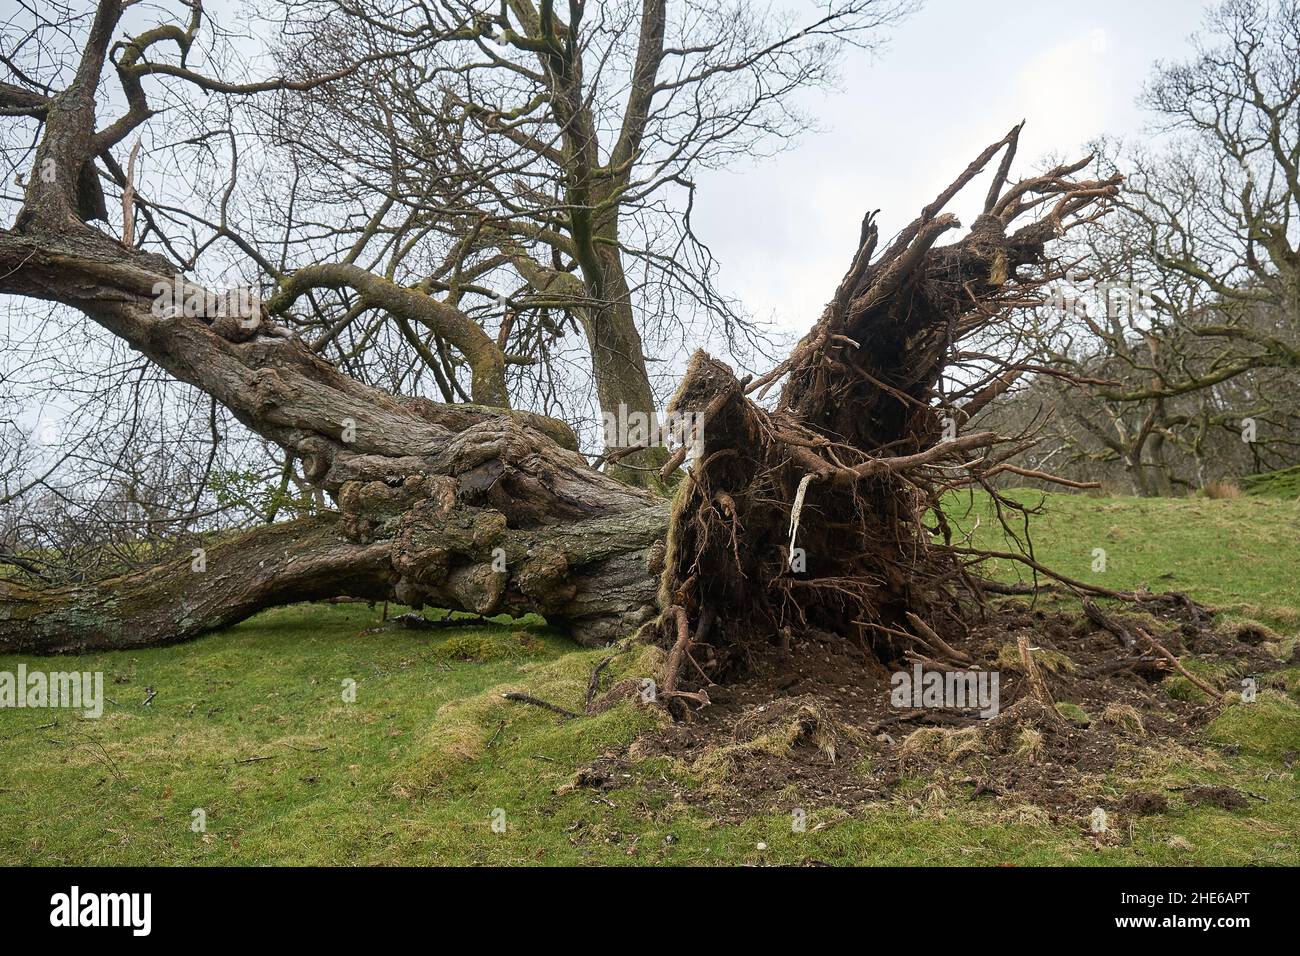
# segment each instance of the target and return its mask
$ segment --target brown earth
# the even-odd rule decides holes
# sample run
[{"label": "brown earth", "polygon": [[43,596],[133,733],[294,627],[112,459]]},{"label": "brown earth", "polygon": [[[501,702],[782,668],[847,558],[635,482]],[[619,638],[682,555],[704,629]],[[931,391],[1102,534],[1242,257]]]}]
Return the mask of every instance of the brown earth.
[{"label": "brown earth", "polygon": [[[865,804],[909,798],[917,805],[957,797],[1042,807],[1051,818],[1074,818],[1097,806],[1132,816],[1163,812],[1169,802],[1162,793],[1131,793],[1121,798],[1101,785],[1106,774],[1141,747],[1196,743],[1200,730],[1222,710],[1222,701],[1178,699],[1161,683],[1175,672],[1165,661],[1127,650],[1113,635],[1077,613],[1017,600],[999,604],[959,645],[982,668],[1000,671],[1000,714],[985,720],[972,710],[898,709],[890,705],[890,672],[866,649],[814,631],[768,647],[750,661],[746,675],[732,684],[706,688],[711,704],[616,753],[608,753],[578,774],[577,785],[606,791],[633,784],[706,809],[715,819],[730,820],[831,806],[847,810]],[[1111,612],[1116,619],[1143,627],[1175,655],[1191,654],[1234,675],[1217,683],[1226,694],[1238,690],[1237,675],[1265,674],[1285,665],[1262,649],[1249,631],[1210,630],[1195,604],[1153,616]],[[1014,648],[1018,634],[1027,637],[1054,701],[1081,708],[1090,722],[1056,718],[1031,692]],[[663,774],[645,758],[669,757],[683,773]],[[1197,793],[1190,797],[1226,806],[1232,795]]]}]

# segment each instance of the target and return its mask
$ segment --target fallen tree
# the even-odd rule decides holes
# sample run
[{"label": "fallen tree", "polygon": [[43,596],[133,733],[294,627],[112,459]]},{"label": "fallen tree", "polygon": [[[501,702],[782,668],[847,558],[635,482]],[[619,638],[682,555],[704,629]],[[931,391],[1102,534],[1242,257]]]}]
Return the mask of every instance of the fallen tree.
[{"label": "fallen tree", "polygon": [[[252,316],[192,315],[156,308],[158,288],[188,288],[179,268],[160,256],[128,247],[85,223],[81,170],[126,133],[120,122],[96,132],[94,91],[121,8],[103,2],[74,83],[42,106],[44,129],[36,164],[56,174],[31,177],[15,227],[0,233],[0,291],[73,306],[177,378],[214,397],[249,428],[304,462],[306,478],[329,494],[338,512],[255,531],[190,560],[91,585],[42,590],[0,582],[0,650],[38,653],[151,645],[186,639],[277,604],[344,595],[492,614],[538,612],[588,644],[602,644],[645,626],[672,650],[664,692],[703,701],[698,686],[736,671],[755,642],[780,641],[787,628],[816,628],[868,644],[881,658],[961,659],[944,634],[957,634],[984,587],[970,567],[987,557],[954,541],[940,502],[946,492],[1016,469],[1005,461],[1029,440],[960,428],[1016,379],[1017,361],[976,352],[970,343],[1038,301],[1038,290],[1062,273],[1047,247],[1068,229],[1103,213],[1119,182],[1079,179],[1087,158],[1013,184],[1009,179],[1020,127],[990,146],[881,252],[875,219],[868,215],[848,272],[819,321],[786,361],[756,381],[738,380],[724,364],[698,352],[669,411],[691,412],[702,426],[701,443],[672,504],[588,465],[567,425],[538,415],[478,405],[446,405],[390,394],[345,376],[264,311]],[[959,242],[937,245],[960,224],[944,207],[997,159],[983,209]],[[757,403],[779,381],[784,383],[774,408]],[[683,464],[681,453],[665,465],[664,475]]]},{"label": "fallen tree", "polygon": [[[273,527],[214,548],[196,572],[189,561],[91,586],[40,592],[7,585],[0,646],[37,652],[149,644],[189,638],[275,604],[342,594],[487,613],[536,611],[570,627],[581,642],[600,643],[623,635],[653,615],[664,541],[672,540],[660,604],[692,621],[724,619],[712,641],[740,643],[794,625],[872,632],[889,646],[908,630],[908,615],[955,614],[954,587],[970,580],[956,551],[929,545],[926,513],[942,518],[939,495],[960,484],[985,481],[1021,443],[987,432],[943,438],[945,415],[967,418],[1011,383],[1005,372],[967,384],[961,404],[936,403],[936,391],[962,340],[1013,313],[1053,274],[1044,246],[1117,187],[1113,182],[1072,181],[1080,162],[1010,187],[1004,182],[1019,128],[988,149],[877,258],[875,223],[868,220],[853,264],[822,318],[785,363],[759,380],[742,385],[722,363],[697,353],[671,409],[698,415],[703,443],[671,515],[665,502],[588,467],[566,426],[540,416],[475,406],[447,406],[388,395],[344,377],[290,334],[266,320],[225,328],[197,317],[155,315],[154,283],[175,279],[160,259],[130,250],[67,217],[0,234],[2,289],[74,305],[176,376],[215,396],[251,428],[309,461],[308,473],[338,503],[339,515]],[[942,207],[1001,151],[1004,161],[984,212],[961,242],[936,248],[936,238],[959,225]],[[749,398],[783,377],[787,381],[775,410],[767,411]],[[1045,213],[1008,234],[1007,225],[1050,200]]]}]

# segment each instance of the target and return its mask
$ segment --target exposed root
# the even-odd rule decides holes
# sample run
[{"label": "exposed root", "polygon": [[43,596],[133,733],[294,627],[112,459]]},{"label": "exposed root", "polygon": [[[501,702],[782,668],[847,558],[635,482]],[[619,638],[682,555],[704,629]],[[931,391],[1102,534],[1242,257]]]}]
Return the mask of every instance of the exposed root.
[{"label": "exposed root", "polygon": [[1019,656],[1026,678],[1030,692],[1034,698],[1044,705],[1046,712],[1051,715],[1051,719],[1059,721],[1063,720],[1056,709],[1056,704],[1031,652],[1028,640],[1023,634],[1017,637],[1017,645]]},{"label": "exposed root", "polygon": [[1142,639],[1162,657],[1167,660],[1176,671],[1205,693],[1211,701],[1217,700],[1222,693],[1194,675],[1186,669],[1172,653],[1147,632],[1138,627],[1138,633]]},{"label": "exposed root", "polygon": [[[670,653],[662,693],[671,700],[707,701],[703,689],[743,673],[765,646],[787,646],[789,632],[821,631],[852,643],[883,664],[919,661],[938,670],[970,667],[973,657],[962,646],[987,590],[970,571],[991,554],[963,546],[944,517],[943,496],[957,487],[982,486],[992,495],[1008,531],[1026,508],[997,493],[987,479],[1011,468],[1005,460],[1030,444],[1033,435],[1004,436],[985,430],[959,435],[958,429],[1016,381],[1021,363],[963,349],[963,340],[1041,302],[1043,286],[1063,276],[1063,266],[1045,252],[1047,243],[1103,211],[1118,189],[1118,180],[1076,180],[1086,160],[1010,185],[1005,176],[1021,130],[1017,127],[987,149],[881,253],[875,219],[869,215],[848,271],[820,319],[784,363],[750,383],[738,381],[731,369],[701,352],[695,355],[668,411],[698,416],[700,441],[675,503],[661,588],[659,641]],[[941,247],[937,241],[960,224],[943,207],[1001,153],[1001,169],[982,211],[963,240]],[[1116,596],[1042,570],[1026,545],[1028,564],[1081,593]],[[784,380],[774,408],[752,401]],[[1033,693],[1050,700],[1044,684]]]},{"label": "exposed root", "polygon": [[502,698],[509,701],[523,703],[545,709],[567,718],[579,718],[579,714],[546,701],[521,692],[509,692],[502,694]]}]

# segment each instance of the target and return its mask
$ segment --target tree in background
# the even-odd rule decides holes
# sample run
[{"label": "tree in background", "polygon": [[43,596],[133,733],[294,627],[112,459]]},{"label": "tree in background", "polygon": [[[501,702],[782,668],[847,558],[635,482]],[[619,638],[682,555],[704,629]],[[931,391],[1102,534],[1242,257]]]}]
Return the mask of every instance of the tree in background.
[{"label": "tree in background", "polygon": [[1002,409],[997,413],[1026,420],[1040,403],[1053,411],[1046,442],[1033,453],[1072,474],[1118,479],[1116,464],[1138,494],[1168,494],[1199,487],[1216,478],[1277,468],[1300,461],[1300,400],[1295,385],[1300,364],[1300,8],[1292,1],[1234,0],[1212,9],[1187,61],[1159,65],[1141,98],[1165,143],[1162,149],[1106,148],[1099,163],[1105,171],[1122,166],[1127,179],[1118,212],[1078,233],[1078,270],[1029,331],[1042,361],[1078,379],[1094,380],[1081,389],[1061,389],[1059,381],[1043,380],[1021,397],[1022,410]]},{"label": "tree in background", "polygon": [[[415,362],[434,376],[442,401],[472,400],[504,405],[505,366],[548,413],[580,418],[554,366],[570,333],[581,333],[600,414],[614,420],[658,408],[642,341],[649,335],[658,351],[701,330],[734,345],[752,345],[757,331],[713,285],[714,262],[691,226],[695,172],[782,145],[807,125],[790,103],[793,93],[832,81],[837,52],[846,44],[871,47],[908,6],[893,0],[840,0],[802,19],[794,13],[722,2],[671,4],[663,0],[557,4],[527,0],[485,6],[461,1],[372,9],[316,0],[291,4],[293,17],[314,27],[278,49],[282,63],[309,63],[320,73],[362,63],[337,82],[286,93],[267,126],[277,144],[293,148],[294,202],[282,206],[291,243],[319,250],[321,207],[330,221],[343,223],[327,261],[298,268],[272,303],[276,315],[304,305],[294,324],[312,330],[318,351],[355,324],[365,337],[378,324],[394,324]],[[474,343],[448,339],[449,328],[423,318],[431,298],[491,332],[490,341],[466,328]],[[664,461],[662,448],[622,456],[616,469],[627,480],[647,481]],[[465,395],[455,371],[462,362],[483,367],[491,395]],[[381,302],[370,275],[412,291],[410,311]],[[381,54],[408,48],[399,63]]]}]

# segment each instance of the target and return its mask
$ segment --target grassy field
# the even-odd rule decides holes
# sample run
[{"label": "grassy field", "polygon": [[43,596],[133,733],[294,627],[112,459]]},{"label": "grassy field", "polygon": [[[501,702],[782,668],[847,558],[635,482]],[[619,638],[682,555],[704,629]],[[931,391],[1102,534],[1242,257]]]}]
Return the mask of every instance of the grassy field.
[{"label": "grassy field", "polygon": [[[1300,630],[1300,499],[1249,497],[1227,500],[1196,498],[1101,498],[1020,491],[1012,497],[1027,508],[1042,505],[1042,513],[1030,517],[1029,541],[1039,562],[1069,577],[1119,590],[1146,588],[1153,591],[1183,591],[1234,616],[1260,619],[1293,635]],[[1005,540],[987,496],[953,498],[949,514],[961,531],[974,531],[978,544],[991,550],[1015,550]],[[993,562],[998,578],[1030,580],[1031,572],[1018,562]],[[1105,571],[1092,571],[1097,548],[1105,552]],[[1026,519],[1020,514],[1004,512],[1018,532]]]},{"label": "grassy field", "polygon": [[[784,813],[725,825],[671,797],[671,788],[573,789],[574,769],[652,727],[653,712],[626,704],[576,722],[500,698],[505,690],[524,690],[579,711],[590,669],[608,652],[581,650],[535,623],[420,632],[381,630],[380,612],[358,604],[283,608],[189,645],[61,659],[0,657],[0,669],[102,670],[109,703],[97,722],[64,711],[0,710],[0,848],[6,862],[36,864],[382,864],[696,864],[818,861],[867,864],[1300,864],[1300,676],[1294,668],[1253,704],[1228,707],[1193,749],[1171,747],[1136,758],[1104,782],[1115,791],[1229,783],[1253,796],[1246,808],[1186,807],[1175,788],[1169,812],[1134,819],[1118,845],[1096,846],[1080,821],[1051,821],[1037,808],[966,798],[943,802],[897,799],[851,816],[829,809],[811,813],[806,832],[793,832]],[[1285,636],[1287,653],[1300,629],[1298,503],[1274,499],[1148,501],[1052,495],[1034,526],[1036,553],[1047,565],[1109,586],[1183,590],[1234,617],[1265,621]],[[980,499],[958,519],[984,546],[997,544],[987,502]],[[650,673],[653,652],[630,651],[610,665],[614,677]],[[683,771],[664,761],[646,768],[670,780]],[[1106,550],[1106,571],[1092,572],[1095,547]]]}]

